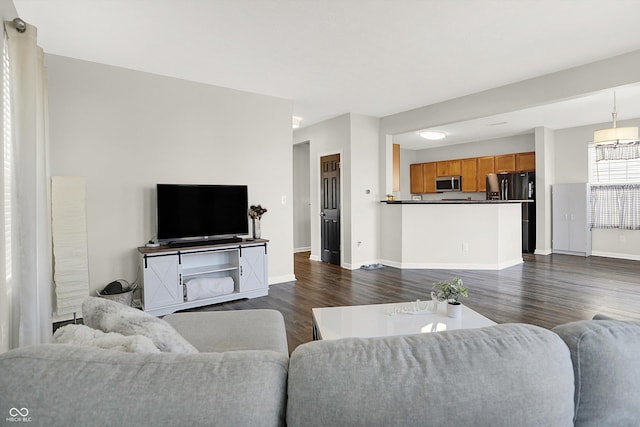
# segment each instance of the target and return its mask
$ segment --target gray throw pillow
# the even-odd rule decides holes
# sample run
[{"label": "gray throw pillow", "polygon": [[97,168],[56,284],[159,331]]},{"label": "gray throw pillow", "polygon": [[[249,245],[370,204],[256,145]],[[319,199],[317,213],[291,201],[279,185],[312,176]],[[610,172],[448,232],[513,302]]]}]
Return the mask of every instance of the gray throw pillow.
[{"label": "gray throw pillow", "polygon": [[83,323],[91,328],[98,329],[104,332],[115,332],[124,335],[141,335],[150,338],[158,349],[163,352],[182,353],[198,353],[197,349],[180,335],[173,327],[166,322],[142,311],[104,298],[89,297],[84,300],[82,305]]}]

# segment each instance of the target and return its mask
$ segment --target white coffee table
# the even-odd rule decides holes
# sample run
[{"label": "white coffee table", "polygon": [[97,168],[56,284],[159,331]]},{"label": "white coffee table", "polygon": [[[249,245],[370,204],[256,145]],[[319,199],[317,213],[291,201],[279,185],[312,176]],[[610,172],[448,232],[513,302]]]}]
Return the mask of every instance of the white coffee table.
[{"label": "white coffee table", "polygon": [[402,313],[405,311],[410,311],[411,303],[396,303],[394,304],[383,304],[337,307],[312,308],[313,322],[313,340],[328,340],[349,337],[377,337],[405,335],[436,332],[459,329],[478,328],[495,325],[495,322],[463,305],[461,318],[449,318],[446,313],[446,303],[440,303],[436,313],[427,313],[421,312],[417,314]]}]

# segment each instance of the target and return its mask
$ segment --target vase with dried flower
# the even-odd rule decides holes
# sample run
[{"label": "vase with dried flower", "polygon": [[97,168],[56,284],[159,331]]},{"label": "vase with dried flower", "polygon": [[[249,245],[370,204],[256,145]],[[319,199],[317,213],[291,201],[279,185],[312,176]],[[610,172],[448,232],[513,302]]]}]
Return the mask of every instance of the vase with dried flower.
[{"label": "vase with dried flower", "polygon": [[262,207],[261,205],[251,205],[248,212],[249,216],[252,220],[253,232],[253,239],[257,239],[261,238],[261,230],[260,221],[263,214],[267,212],[267,209]]}]

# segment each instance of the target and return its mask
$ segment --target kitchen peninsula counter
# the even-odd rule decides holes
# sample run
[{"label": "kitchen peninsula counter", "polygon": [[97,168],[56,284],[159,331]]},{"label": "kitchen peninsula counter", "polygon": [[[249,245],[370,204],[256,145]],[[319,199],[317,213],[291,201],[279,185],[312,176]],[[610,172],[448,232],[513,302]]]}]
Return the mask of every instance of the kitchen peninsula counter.
[{"label": "kitchen peninsula counter", "polygon": [[452,269],[501,269],[522,263],[522,224],[521,204],[529,201],[515,200],[398,200],[381,202],[381,264],[399,268]]}]

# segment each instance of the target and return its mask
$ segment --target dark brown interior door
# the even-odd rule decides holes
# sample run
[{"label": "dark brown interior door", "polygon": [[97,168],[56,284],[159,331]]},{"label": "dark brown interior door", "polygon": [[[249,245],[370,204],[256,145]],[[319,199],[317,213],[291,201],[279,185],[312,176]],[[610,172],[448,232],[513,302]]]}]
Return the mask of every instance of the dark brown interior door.
[{"label": "dark brown interior door", "polygon": [[322,261],[331,263],[336,265],[340,265],[340,154],[332,155],[321,157],[321,255]]}]

